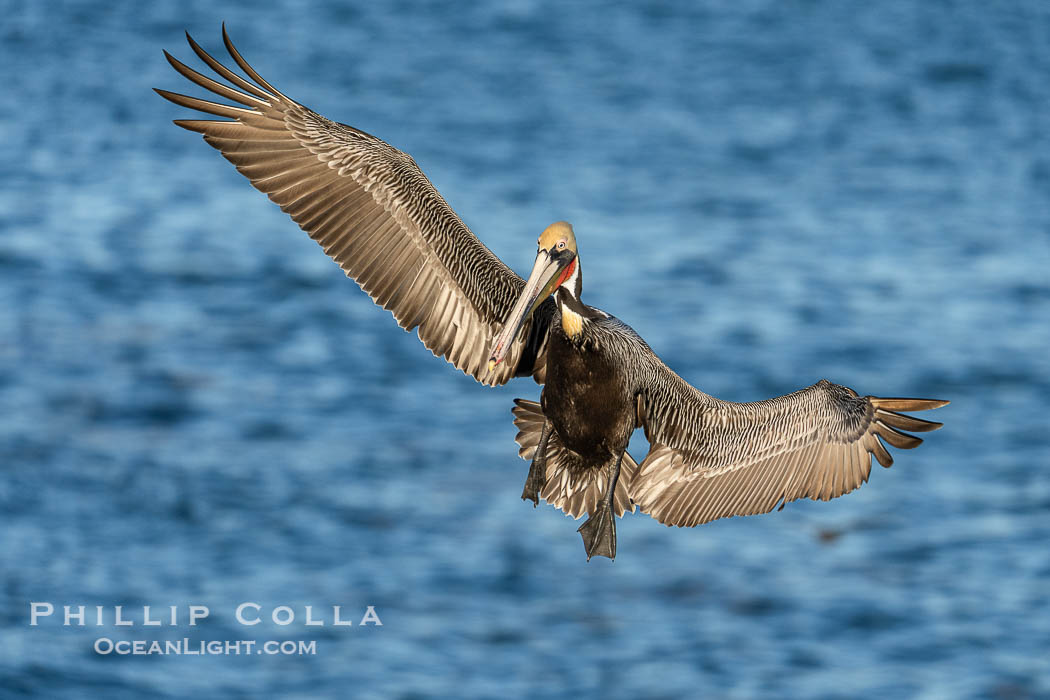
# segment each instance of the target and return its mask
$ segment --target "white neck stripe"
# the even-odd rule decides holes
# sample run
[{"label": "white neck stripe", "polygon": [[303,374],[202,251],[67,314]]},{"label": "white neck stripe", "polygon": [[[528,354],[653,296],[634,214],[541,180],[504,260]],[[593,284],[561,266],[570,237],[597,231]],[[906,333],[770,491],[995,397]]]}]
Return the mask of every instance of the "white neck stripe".
[{"label": "white neck stripe", "polygon": [[560,286],[566,290],[571,296],[579,301],[578,297],[576,295],[576,288],[580,270],[580,264],[578,258],[574,260],[575,264],[572,273]]}]

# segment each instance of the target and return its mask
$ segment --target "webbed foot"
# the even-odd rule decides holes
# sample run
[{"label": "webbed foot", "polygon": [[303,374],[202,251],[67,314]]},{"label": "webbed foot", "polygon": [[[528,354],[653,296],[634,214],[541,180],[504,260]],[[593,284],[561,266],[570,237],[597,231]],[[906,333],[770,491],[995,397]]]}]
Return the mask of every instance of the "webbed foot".
[{"label": "webbed foot", "polygon": [[533,500],[534,507],[538,506],[539,494],[546,482],[546,451],[551,431],[551,424],[545,420],[541,429],[541,433],[533,461],[530,466],[529,473],[521,496],[522,500]]},{"label": "webbed foot", "polygon": [[599,502],[594,511],[589,515],[588,519],[578,530],[583,539],[588,561],[593,556],[604,556],[614,560],[616,552],[616,543],[615,520],[611,508],[605,500]]},{"label": "webbed foot", "polygon": [[538,506],[539,494],[545,484],[545,464],[539,465],[534,461],[531,467],[521,496],[522,500],[533,500],[534,507]]}]

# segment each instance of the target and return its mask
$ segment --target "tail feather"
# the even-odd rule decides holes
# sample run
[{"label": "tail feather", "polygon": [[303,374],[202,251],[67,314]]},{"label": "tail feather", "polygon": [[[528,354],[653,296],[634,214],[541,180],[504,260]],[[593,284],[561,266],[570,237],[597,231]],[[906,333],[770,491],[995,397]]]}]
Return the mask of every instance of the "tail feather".
[{"label": "tail feather", "polygon": [[[585,463],[580,456],[563,445],[557,433],[552,431],[546,451],[547,464],[545,484],[539,496],[550,504],[576,519],[592,511],[606,492],[606,464],[592,465]],[[519,430],[516,440],[520,447],[519,454],[526,461],[534,458],[545,418],[539,403],[515,398],[516,406],[511,410],[515,417],[514,423]],[[639,465],[625,452],[621,465],[620,474],[615,488],[613,505],[616,515],[621,516],[626,512],[634,512],[634,505],[628,494]]]}]

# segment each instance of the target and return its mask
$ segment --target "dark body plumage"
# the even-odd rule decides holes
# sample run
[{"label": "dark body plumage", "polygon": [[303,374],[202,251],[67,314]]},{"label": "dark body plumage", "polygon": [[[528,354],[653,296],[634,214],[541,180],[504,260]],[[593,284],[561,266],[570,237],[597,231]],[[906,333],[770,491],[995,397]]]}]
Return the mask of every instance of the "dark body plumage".
[{"label": "dark body plumage", "polygon": [[574,342],[557,323],[549,335],[547,354],[549,365],[541,401],[544,414],[550,419],[563,442],[589,464],[603,463],[623,452],[636,425],[634,393],[638,390],[624,377],[623,350],[627,349],[624,336],[634,331],[613,317],[597,315],[587,324],[580,339]]},{"label": "dark body plumage", "polygon": [[[668,368],[633,330],[612,316],[582,303],[582,273],[574,232],[567,222],[554,223],[541,234],[534,268],[527,281],[514,273],[472,234],[407,154],[360,130],[328,120],[277,91],[246,63],[223,30],[225,46],[248,80],[218,62],[189,38],[191,49],[228,85],[203,75],[166,54],[171,66],[191,81],[240,107],[158,90],[162,96],[180,105],[222,118],[218,120],[175,120],[177,125],[200,134],[303,229],[406,330],[416,330],[425,346],[483,384],[502,384],[514,377],[531,376],[544,387],[540,403],[518,399],[513,410],[521,456],[532,461],[522,498],[543,499],[575,517],[590,516],[580,529],[588,555],[616,555],[614,516],[638,509],[668,525],[691,526],[722,517],[768,512],[780,504],[803,497],[826,500],[851,491],[869,478],[872,455],[885,467],[893,463],[885,444],[909,450],[922,441],[906,433],[933,430],[941,425],[899,413],[936,408],[947,401],[861,397],[849,388],[822,381],[794,393],[755,403],[729,403],[701,393]],[[626,450],[635,428],[642,426],[651,449],[639,465]]]}]

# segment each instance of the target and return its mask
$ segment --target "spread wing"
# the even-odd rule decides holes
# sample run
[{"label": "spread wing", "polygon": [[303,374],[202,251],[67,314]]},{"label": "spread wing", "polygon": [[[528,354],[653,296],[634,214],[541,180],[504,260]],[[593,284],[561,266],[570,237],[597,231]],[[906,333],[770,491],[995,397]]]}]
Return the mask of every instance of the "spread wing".
[{"label": "spread wing", "polygon": [[723,517],[767,513],[779,504],[805,497],[826,500],[848,493],[869,479],[872,454],[886,468],[894,461],[882,442],[897,448],[912,449],[923,441],[902,431],[922,432],[940,428],[941,424],[904,415],[898,411],[917,411],[941,407],[949,402],[940,400],[860,397],[852,389],[823,380],[799,392],[755,403],[725,402],[698,391],[657,360],[650,369],[648,385],[639,397],[639,416],[651,447],[633,482],[631,496],[640,509],[667,525],[690,527]]},{"label": "spread wing", "polygon": [[223,40],[230,55],[251,81],[245,79],[211,57],[187,34],[191,49],[228,85],[208,77],[165,54],[172,66],[190,81],[240,106],[222,104],[161,90],[157,93],[178,105],[224,118],[220,120],[176,120],[174,124],[198,133],[307,232],[376,302],[390,311],[405,330],[415,329],[426,347],[484,384],[501,385],[512,377],[532,374],[541,384],[545,373],[545,333],[554,314],[554,301],[547,300],[520,335],[505,361],[490,372],[486,362],[493,341],[525,283],[509,269],[468,229],[407,154],[358,129],[328,120],[277,91],[251,68],[235,48],[223,26]]}]

